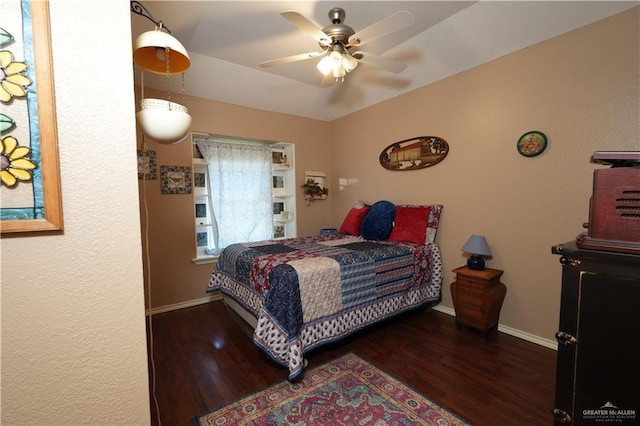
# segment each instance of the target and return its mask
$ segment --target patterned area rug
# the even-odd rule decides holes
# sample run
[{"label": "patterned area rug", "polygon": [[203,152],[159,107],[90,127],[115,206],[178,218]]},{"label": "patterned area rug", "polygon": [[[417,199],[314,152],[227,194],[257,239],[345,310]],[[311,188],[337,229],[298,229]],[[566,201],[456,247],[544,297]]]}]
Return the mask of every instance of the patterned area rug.
[{"label": "patterned area rug", "polygon": [[435,425],[439,426],[470,425],[456,415],[439,406],[401,382],[353,354],[348,354],[306,372],[303,379],[296,383],[281,382],[219,409],[193,419],[194,425],[354,425]]}]

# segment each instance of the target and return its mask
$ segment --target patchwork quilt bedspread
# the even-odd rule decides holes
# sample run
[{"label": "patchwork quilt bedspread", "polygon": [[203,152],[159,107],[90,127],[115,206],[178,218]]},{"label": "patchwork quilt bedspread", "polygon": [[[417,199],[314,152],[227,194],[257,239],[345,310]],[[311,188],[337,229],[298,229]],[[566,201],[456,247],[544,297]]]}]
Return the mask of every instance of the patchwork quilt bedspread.
[{"label": "patchwork quilt bedspread", "polygon": [[256,317],[258,323],[253,336],[253,342],[276,361],[289,368],[289,380],[295,380],[303,371],[303,354],[322,344],[342,338],[364,327],[416,307],[440,300],[443,273],[439,247],[434,243],[423,245],[382,241],[368,241],[357,237],[335,234],[230,245],[223,251],[208,283],[207,292],[220,291],[237,302]]}]

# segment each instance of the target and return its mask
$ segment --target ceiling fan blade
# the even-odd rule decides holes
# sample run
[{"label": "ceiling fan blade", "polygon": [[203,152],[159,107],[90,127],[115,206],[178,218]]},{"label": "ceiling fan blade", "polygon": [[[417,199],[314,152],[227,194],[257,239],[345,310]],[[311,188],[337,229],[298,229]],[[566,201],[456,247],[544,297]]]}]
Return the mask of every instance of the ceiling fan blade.
[{"label": "ceiling fan blade", "polygon": [[286,64],[303,60],[314,58],[324,54],[326,52],[310,52],[306,53],[300,54],[279,58],[259,63],[260,67],[265,68],[280,65]]},{"label": "ceiling fan blade", "polygon": [[364,44],[372,41],[376,39],[412,25],[414,22],[412,15],[406,11],[400,11],[373,24],[357,32],[348,38],[348,42],[350,46],[355,46]]},{"label": "ceiling fan blade", "polygon": [[362,51],[357,51],[351,55],[360,62],[370,65],[395,73],[400,73],[406,68],[406,64],[387,58]]},{"label": "ceiling fan blade", "polygon": [[330,37],[326,34],[314,23],[304,16],[299,13],[295,11],[284,11],[280,15],[295,25],[301,30],[309,35],[313,38],[319,43],[324,46],[330,46],[332,41]]}]

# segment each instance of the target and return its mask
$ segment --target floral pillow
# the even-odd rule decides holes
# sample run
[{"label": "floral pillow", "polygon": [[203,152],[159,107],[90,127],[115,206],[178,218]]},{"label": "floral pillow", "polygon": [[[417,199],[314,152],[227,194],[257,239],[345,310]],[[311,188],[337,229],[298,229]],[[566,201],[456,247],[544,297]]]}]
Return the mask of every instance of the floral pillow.
[{"label": "floral pillow", "polygon": [[397,206],[397,210],[393,230],[389,238],[390,241],[403,242],[409,242],[421,245],[435,242],[442,206],[437,204],[420,206],[414,205],[405,205]]}]

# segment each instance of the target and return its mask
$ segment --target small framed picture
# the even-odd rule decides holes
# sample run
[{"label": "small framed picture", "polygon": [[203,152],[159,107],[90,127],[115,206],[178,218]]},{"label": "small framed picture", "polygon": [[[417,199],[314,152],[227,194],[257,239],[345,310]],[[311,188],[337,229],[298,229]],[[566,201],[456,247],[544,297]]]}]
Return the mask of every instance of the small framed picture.
[{"label": "small framed picture", "polygon": [[276,215],[280,215],[284,209],[284,203],[282,202],[274,202],[273,205],[273,214]]},{"label": "small framed picture", "polygon": [[137,150],[138,170],[138,179],[151,180],[157,180],[156,151],[145,151]]},{"label": "small framed picture", "polygon": [[207,217],[207,213],[206,204],[204,203],[196,203],[195,206],[195,214],[196,218],[205,218]]},{"label": "small framed picture", "polygon": [[282,151],[278,151],[274,150],[273,152],[272,150],[272,162],[274,165],[278,165],[282,163],[282,159],[284,155],[284,152]]},{"label": "small framed picture", "polygon": [[273,189],[284,189],[284,176],[280,175],[274,175],[273,177],[272,175],[273,182],[272,187],[273,185]]},{"label": "small framed picture", "polygon": [[197,247],[206,247],[208,244],[208,233],[206,232],[197,232],[196,235]]},{"label": "small framed picture", "polygon": [[198,172],[194,172],[194,186],[200,188],[204,188],[206,185],[205,177],[205,173]]},{"label": "small framed picture", "polygon": [[160,166],[161,178],[161,192],[164,194],[191,194],[192,191],[191,168],[187,166]]},{"label": "small framed picture", "polygon": [[284,226],[278,225],[276,226],[274,226],[274,238],[284,238],[285,234]]},{"label": "small framed picture", "polygon": [[273,167],[278,168],[287,168],[290,166],[286,155],[283,150],[273,150],[272,153],[272,163]]},{"label": "small framed picture", "polygon": [[276,173],[278,172],[272,174],[272,192],[273,196],[282,196],[286,195],[287,190],[286,185],[287,187],[287,181],[286,181],[284,173]]}]

